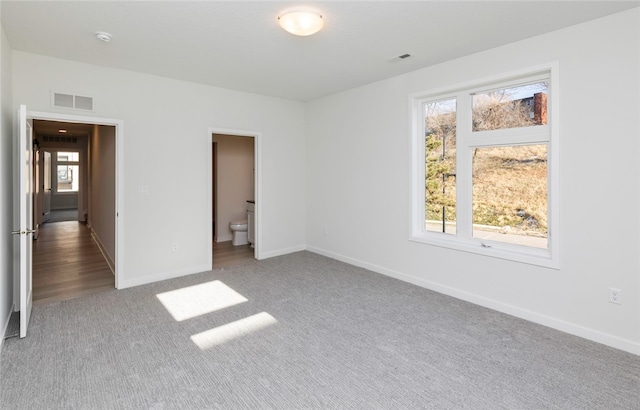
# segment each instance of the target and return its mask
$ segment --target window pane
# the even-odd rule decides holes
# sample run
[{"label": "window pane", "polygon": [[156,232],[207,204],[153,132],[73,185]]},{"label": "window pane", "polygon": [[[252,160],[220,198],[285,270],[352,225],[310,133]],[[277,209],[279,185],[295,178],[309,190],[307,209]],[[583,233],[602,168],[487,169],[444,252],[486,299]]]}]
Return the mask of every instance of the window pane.
[{"label": "window pane", "polygon": [[57,192],[78,192],[78,187],[79,165],[57,165]]},{"label": "window pane", "polygon": [[425,186],[425,200],[426,216],[425,229],[429,231],[455,234],[456,224],[456,118],[456,99],[451,99],[425,104],[425,145],[426,149],[425,156],[426,171]]},{"label": "window pane", "polygon": [[539,83],[524,85],[511,88],[496,90],[472,95],[473,108],[472,117],[472,131],[482,131],[540,125],[547,124],[547,82],[539,82]]},{"label": "window pane", "polygon": [[79,161],[79,152],[57,152],[57,159],[60,163],[60,161],[77,162]]},{"label": "window pane", "polygon": [[548,240],[547,201],[547,145],[529,145],[525,146],[477,148],[473,150],[473,238],[484,239],[546,249]]}]

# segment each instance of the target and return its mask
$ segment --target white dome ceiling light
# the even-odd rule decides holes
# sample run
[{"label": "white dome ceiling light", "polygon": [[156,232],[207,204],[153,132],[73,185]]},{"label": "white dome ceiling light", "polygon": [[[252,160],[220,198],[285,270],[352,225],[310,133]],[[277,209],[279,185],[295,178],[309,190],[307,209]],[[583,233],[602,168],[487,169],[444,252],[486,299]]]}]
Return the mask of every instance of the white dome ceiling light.
[{"label": "white dome ceiling light", "polygon": [[322,14],[314,11],[308,11],[293,10],[284,13],[277,17],[280,26],[289,33],[299,36],[308,36],[316,33],[323,28],[324,22]]}]

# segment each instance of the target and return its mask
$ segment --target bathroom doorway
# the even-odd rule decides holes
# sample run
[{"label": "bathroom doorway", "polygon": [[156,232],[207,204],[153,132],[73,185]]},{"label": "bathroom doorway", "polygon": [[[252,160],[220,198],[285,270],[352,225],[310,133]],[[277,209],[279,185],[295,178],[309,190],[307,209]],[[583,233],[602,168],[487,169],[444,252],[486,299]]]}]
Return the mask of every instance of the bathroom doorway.
[{"label": "bathroom doorway", "polygon": [[256,246],[255,223],[249,226],[249,222],[255,222],[255,218],[249,218],[249,211],[254,212],[256,199],[256,137],[249,135],[241,135],[213,132],[212,137],[212,243],[213,269],[243,263],[254,259]]}]

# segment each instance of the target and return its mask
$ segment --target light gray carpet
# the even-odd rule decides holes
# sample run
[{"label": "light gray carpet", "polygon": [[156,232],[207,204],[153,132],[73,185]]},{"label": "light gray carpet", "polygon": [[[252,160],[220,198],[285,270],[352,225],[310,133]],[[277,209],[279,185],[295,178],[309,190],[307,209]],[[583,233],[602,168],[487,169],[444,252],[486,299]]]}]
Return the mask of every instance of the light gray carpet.
[{"label": "light gray carpet", "polygon": [[[2,352],[1,409],[636,409],[640,408],[640,357],[565,334],[307,252],[299,253],[125,290],[110,292],[34,308],[28,339],[7,339]],[[210,281],[221,281],[248,301],[177,322],[155,295]],[[272,317],[271,323],[242,336],[236,328],[235,338],[202,351],[190,337],[212,329],[226,329],[244,318],[261,318]]]},{"label": "light gray carpet", "polygon": [[78,221],[78,209],[64,209],[62,210],[52,210],[49,215],[47,219],[47,223],[51,223],[67,221]]}]

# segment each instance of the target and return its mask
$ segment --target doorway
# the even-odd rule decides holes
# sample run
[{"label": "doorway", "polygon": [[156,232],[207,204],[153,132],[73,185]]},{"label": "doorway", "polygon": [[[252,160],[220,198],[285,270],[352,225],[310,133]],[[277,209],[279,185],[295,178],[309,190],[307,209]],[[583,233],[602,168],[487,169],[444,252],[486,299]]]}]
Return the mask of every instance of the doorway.
[{"label": "doorway", "polygon": [[34,226],[39,234],[33,245],[33,292],[34,304],[40,304],[77,297],[116,288],[117,284],[116,233],[116,180],[117,126],[86,122],[71,122],[60,119],[34,115],[33,123],[36,170],[35,183],[39,185],[34,198]]},{"label": "doorway", "polygon": [[[81,136],[67,137],[77,142],[69,143],[51,142],[52,136],[37,134],[38,127],[42,127],[43,121],[34,121],[34,133],[36,137],[37,145],[34,149],[36,170],[35,175],[36,182],[40,185],[35,187],[34,209],[38,212],[34,216],[36,227],[47,222],[74,221],[85,222],[85,217],[81,210],[85,208],[87,186],[81,183],[85,178],[87,136]],[[66,143],[67,147],[60,147]],[[63,122],[58,126],[64,126]]]},{"label": "doorway", "polygon": [[258,160],[257,150],[258,142],[258,137],[249,133],[211,132],[212,156],[212,265],[213,269],[239,264],[256,259],[258,242],[256,218],[254,218],[258,188],[257,168]]}]

